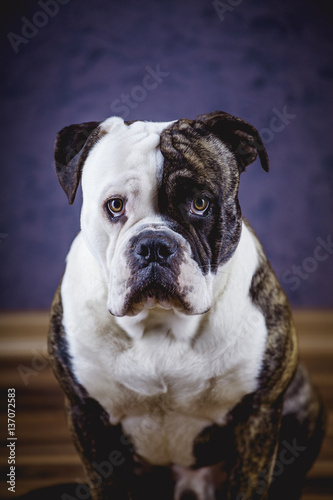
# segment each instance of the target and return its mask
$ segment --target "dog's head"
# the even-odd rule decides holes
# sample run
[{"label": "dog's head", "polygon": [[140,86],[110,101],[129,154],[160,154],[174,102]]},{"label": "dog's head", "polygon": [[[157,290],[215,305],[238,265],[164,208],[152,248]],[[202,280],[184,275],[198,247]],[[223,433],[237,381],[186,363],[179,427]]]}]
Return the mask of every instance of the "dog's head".
[{"label": "dog's head", "polygon": [[214,112],[190,120],[182,119],[171,123],[127,122],[114,116],[102,122],[91,122],[67,127],[58,133],[55,148],[56,173],[70,203],[73,203],[80,179],[82,183],[83,199],[81,226],[85,242],[103,270],[108,287],[108,308],[114,316],[135,315],[144,308],[160,307],[176,309],[188,314],[202,314],[212,306],[213,283],[217,270],[231,258],[239,242],[241,231],[241,215],[238,199],[239,174],[259,155],[263,168],[268,171],[267,154],[257,130],[247,122],[223,112]]}]

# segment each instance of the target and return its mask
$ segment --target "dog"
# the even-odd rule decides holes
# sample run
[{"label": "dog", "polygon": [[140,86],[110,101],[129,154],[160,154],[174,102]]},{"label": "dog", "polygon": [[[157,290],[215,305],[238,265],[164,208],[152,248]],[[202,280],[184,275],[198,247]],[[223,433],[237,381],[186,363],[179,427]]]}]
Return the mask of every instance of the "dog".
[{"label": "dog", "polygon": [[53,369],[65,394],[70,429],[85,470],[91,496],[94,500],[147,499],[201,500],[296,499],[300,496],[305,475],[317,456],[324,431],[324,415],[321,400],[298,357],[297,339],[288,301],[253,230],[241,214],[238,198],[239,176],[258,156],[264,170],[269,171],[267,152],[257,130],[244,120],[219,111],[188,119],[166,122],[125,121],[118,117],[66,127],[58,133],[55,145],[55,163],[58,179],[72,205],[81,180],[83,197],[80,230],[69,251],[65,272],[52,304],[49,338],[49,352]]}]

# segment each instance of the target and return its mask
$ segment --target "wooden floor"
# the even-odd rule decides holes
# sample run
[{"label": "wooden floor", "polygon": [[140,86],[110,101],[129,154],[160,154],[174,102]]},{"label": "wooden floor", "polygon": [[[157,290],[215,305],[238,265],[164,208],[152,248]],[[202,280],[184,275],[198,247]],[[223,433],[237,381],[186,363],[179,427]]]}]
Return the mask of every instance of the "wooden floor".
[{"label": "wooden floor", "polygon": [[[1,484],[0,499],[13,498],[35,488],[59,483],[84,481],[83,473],[75,450],[70,439],[63,408],[63,396],[51,371],[46,354],[46,337],[48,321],[48,313],[14,313],[0,315],[1,408]],[[326,437],[319,456],[308,477],[302,500],[323,500],[333,499],[333,311],[295,311],[294,315],[299,334],[301,355],[321,392],[326,406],[328,420]],[[9,473],[7,439],[7,388],[16,388],[16,488],[15,493],[9,492],[3,478]]]}]

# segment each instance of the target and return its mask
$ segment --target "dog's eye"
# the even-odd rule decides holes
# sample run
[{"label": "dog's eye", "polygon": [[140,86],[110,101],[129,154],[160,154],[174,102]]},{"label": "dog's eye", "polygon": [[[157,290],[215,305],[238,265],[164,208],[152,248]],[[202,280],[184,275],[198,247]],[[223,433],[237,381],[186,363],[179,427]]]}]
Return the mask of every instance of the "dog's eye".
[{"label": "dog's eye", "polygon": [[191,205],[191,209],[190,209],[193,214],[200,215],[204,215],[207,211],[209,207],[209,201],[206,196],[202,194],[197,194],[193,199]]},{"label": "dog's eye", "polygon": [[118,217],[122,215],[124,213],[125,209],[125,205],[122,199],[120,198],[113,198],[108,201],[107,204],[108,211],[110,212],[113,217]]}]

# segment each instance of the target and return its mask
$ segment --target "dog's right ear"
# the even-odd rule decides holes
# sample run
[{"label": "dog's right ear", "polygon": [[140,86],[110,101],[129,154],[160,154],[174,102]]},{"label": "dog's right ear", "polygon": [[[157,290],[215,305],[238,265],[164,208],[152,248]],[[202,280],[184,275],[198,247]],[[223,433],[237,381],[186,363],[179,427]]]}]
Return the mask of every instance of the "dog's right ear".
[{"label": "dog's right ear", "polygon": [[81,177],[82,168],[91,148],[97,142],[101,135],[98,130],[99,122],[87,122],[81,124],[71,125],[64,128],[57,134],[55,144],[54,153],[56,173],[59,181],[67,196],[70,204],[74,202],[76,193]]}]

